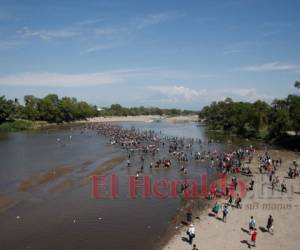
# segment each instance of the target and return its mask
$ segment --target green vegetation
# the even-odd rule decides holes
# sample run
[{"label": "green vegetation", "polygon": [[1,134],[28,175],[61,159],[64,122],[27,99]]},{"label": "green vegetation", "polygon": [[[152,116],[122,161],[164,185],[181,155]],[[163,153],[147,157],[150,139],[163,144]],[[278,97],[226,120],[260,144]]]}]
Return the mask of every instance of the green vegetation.
[{"label": "green vegetation", "polygon": [[197,112],[188,110],[170,109],[162,109],[155,107],[149,107],[147,108],[142,106],[140,107],[130,107],[132,108],[123,107],[119,104],[113,104],[108,108],[103,108],[103,110],[99,111],[99,116],[128,116],[149,115],[165,115],[170,116],[187,115],[198,114]]},{"label": "green vegetation", "polygon": [[22,130],[25,130],[33,127],[33,123],[32,121],[24,120],[13,120],[15,121],[10,121],[2,123],[0,126],[0,131],[11,132]]},{"label": "green vegetation", "polygon": [[60,100],[56,94],[49,94],[43,98],[39,98],[29,95],[24,97],[24,105],[21,105],[17,99],[13,100],[7,100],[4,95],[0,97],[0,130],[9,131],[22,130],[42,125],[40,121],[51,123],[57,123],[68,122],[83,119],[94,116],[98,114],[97,108],[81,101],[79,102],[74,98],[64,97]]},{"label": "green vegetation", "polygon": [[37,98],[31,95],[24,97],[25,106],[20,106],[20,112],[16,113],[19,118],[35,121],[39,120],[46,121],[50,123],[58,123],[67,122],[84,119],[97,115],[97,108],[88,104],[88,103],[81,101],[77,102],[76,98],[64,97],[59,99],[57,95],[53,94],[49,94],[43,98]]},{"label": "green vegetation", "polygon": [[153,115],[166,115],[170,116],[183,115],[198,114],[194,111],[174,109],[163,109],[151,107],[147,108],[142,106],[129,108],[123,107],[118,104],[114,104],[109,107],[98,110],[96,106],[89,105],[88,103],[81,101],[77,101],[76,98],[64,97],[60,99],[56,94],[50,94],[42,98],[38,98],[32,95],[28,95],[24,97],[24,105],[21,105],[17,99],[13,100],[7,100],[4,96],[0,96],[0,130],[5,131],[14,131],[27,129],[41,126],[41,121],[49,123],[57,123],[70,122],[78,120],[83,120],[90,117],[101,116],[122,116]]},{"label": "green vegetation", "polygon": [[275,99],[271,105],[259,100],[253,103],[245,102],[235,102],[229,98],[223,101],[218,102],[214,102],[209,106],[204,107],[198,117],[205,120],[210,130],[219,130],[236,134],[245,137],[253,137],[267,139],[274,141],[289,137],[288,131],[292,132],[295,136],[299,135],[300,129],[300,95],[290,95],[284,99]]},{"label": "green vegetation", "polygon": [[1,124],[0,125],[0,131],[9,132],[13,132],[23,130],[38,128],[49,125],[50,124],[44,121],[35,121],[23,120],[19,119],[17,120],[13,120],[5,122]]}]

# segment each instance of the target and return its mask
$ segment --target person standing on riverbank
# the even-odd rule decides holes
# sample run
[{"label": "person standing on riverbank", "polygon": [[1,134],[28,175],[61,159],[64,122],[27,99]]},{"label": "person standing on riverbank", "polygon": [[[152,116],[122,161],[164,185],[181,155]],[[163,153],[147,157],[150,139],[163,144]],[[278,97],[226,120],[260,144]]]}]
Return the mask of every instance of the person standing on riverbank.
[{"label": "person standing on riverbank", "polygon": [[216,218],[218,215],[218,213],[220,209],[221,206],[217,201],[212,209],[212,211]]},{"label": "person standing on riverbank", "polygon": [[229,207],[230,206],[232,206],[233,200],[233,198],[231,194],[230,194],[228,202]]},{"label": "person standing on riverbank", "polygon": [[226,219],[229,212],[227,205],[225,205],[223,209],[223,222],[226,223]]},{"label": "person standing on riverbank", "polygon": [[238,208],[242,209],[241,203],[242,201],[241,196],[240,198],[239,194],[237,194],[237,199],[236,197],[235,202],[236,208]]},{"label": "person standing on riverbank", "polygon": [[273,215],[270,215],[267,222],[267,229],[269,233],[271,229],[272,233],[272,235],[274,231],[273,230],[273,226],[274,220],[272,216]]},{"label": "person standing on riverbank", "polygon": [[251,240],[253,245],[251,246],[256,247],[256,241],[257,235],[257,231],[255,228],[251,233]]},{"label": "person standing on riverbank", "polygon": [[195,228],[193,224],[191,224],[187,232],[187,234],[189,237],[188,241],[191,246],[193,242],[193,240],[195,237]]},{"label": "person standing on riverbank", "polygon": [[256,222],[253,216],[251,216],[249,223],[249,233],[251,233],[256,227]]}]

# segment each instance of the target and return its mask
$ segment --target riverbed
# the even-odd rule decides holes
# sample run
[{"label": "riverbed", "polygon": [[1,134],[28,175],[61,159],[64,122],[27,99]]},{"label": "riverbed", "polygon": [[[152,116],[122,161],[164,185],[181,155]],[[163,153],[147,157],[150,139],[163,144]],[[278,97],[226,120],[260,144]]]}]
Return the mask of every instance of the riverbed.
[{"label": "riverbed", "polygon": [[[160,199],[152,195],[146,199],[140,194],[134,200],[129,195],[129,176],[134,175],[140,166],[139,159],[132,159],[132,167],[128,168],[126,162],[127,153],[120,146],[108,144],[108,138],[99,135],[93,130],[83,129],[79,126],[67,126],[41,130],[2,134],[0,138],[0,249],[132,249],[159,249],[162,241],[170,227],[175,227],[181,223],[175,220],[176,216],[185,203],[182,197]],[[236,144],[227,144],[227,140],[206,142],[210,140],[205,132],[205,128],[193,122],[183,123],[163,122],[124,122],[118,124],[126,128],[135,128],[154,131],[161,136],[172,136],[199,139],[204,143],[194,146],[193,151],[202,150],[221,150],[235,148]],[[151,181],[164,179],[171,180],[200,177],[207,174],[209,181],[215,178],[216,171],[210,168],[206,162],[189,161],[187,176],[183,176],[177,165],[169,169],[151,169],[147,167],[154,160],[146,157],[144,175],[150,176]],[[92,183],[89,177],[96,173],[104,174],[109,178],[113,173],[117,176],[119,197],[115,199],[96,199],[92,197]],[[167,153],[161,150],[161,156]]]}]

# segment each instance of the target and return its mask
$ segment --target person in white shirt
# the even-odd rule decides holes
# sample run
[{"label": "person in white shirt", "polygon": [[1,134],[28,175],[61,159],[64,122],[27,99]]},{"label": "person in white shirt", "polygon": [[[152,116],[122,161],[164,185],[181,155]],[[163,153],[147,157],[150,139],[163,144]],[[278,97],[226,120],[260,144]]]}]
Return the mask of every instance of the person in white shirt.
[{"label": "person in white shirt", "polygon": [[254,218],[253,217],[252,215],[249,222],[249,230],[250,232],[254,230],[256,227],[256,222]]},{"label": "person in white shirt", "polygon": [[191,224],[187,232],[187,233],[189,237],[189,244],[192,245],[193,239],[194,237],[195,239],[195,228],[193,224]]}]

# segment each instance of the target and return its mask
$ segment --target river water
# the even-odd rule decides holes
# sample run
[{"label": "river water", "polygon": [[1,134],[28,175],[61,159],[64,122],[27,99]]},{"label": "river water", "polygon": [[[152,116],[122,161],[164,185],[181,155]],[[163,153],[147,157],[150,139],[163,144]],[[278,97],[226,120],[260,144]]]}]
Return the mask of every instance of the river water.
[{"label": "river water", "polygon": [[[105,162],[126,155],[119,146],[107,144],[108,139],[91,131],[83,132],[75,127],[59,127],[46,130],[32,131],[4,134],[0,135],[0,200],[10,200],[9,205],[0,207],[0,249],[73,249],[95,249],[108,250],[131,249],[158,249],[167,230],[180,224],[174,217],[184,203],[181,197],[161,199],[153,196],[144,200],[140,195],[135,199],[128,198],[128,175],[135,175],[139,162],[133,160],[133,167],[128,168],[125,160],[106,173],[108,177],[113,173],[117,175],[119,195],[118,199],[95,199],[91,197],[92,184],[83,182],[91,173]],[[141,129],[151,129],[162,135],[195,138],[208,141],[204,127],[200,127],[195,123],[182,123],[154,122],[152,123],[127,123],[119,124],[127,128],[135,127]],[[146,167],[143,174],[151,176],[151,180],[172,179],[183,179],[177,168],[155,170]],[[183,178],[193,178],[202,174],[207,174],[209,179],[213,179],[215,173],[206,164],[192,161],[189,165],[188,176]],[[221,143],[204,144],[204,149],[219,150],[233,146],[229,146]],[[60,175],[51,177],[51,171],[56,171],[61,168],[67,169]],[[145,166],[150,163],[151,159],[146,159]]]}]

